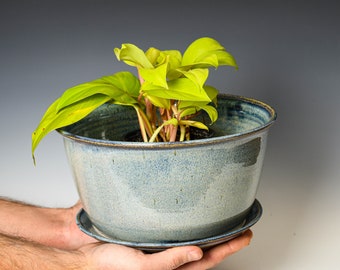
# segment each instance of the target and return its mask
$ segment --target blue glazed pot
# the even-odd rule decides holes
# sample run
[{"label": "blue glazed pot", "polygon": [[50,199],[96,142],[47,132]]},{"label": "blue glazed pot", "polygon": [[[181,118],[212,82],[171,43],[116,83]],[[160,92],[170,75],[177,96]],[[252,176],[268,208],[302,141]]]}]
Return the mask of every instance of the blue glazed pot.
[{"label": "blue glazed pot", "polygon": [[241,225],[255,200],[264,157],[268,130],[276,118],[275,111],[269,106],[259,101],[242,97],[227,95],[220,95],[218,101],[219,119],[211,127],[216,134],[213,138],[171,143],[148,143],[123,141],[126,134],[138,129],[135,111],[129,107],[113,105],[104,105],[83,120],[59,131],[63,135],[67,155],[72,168],[77,188],[85,210],[97,232],[116,239],[139,242],[185,241],[213,236]]}]

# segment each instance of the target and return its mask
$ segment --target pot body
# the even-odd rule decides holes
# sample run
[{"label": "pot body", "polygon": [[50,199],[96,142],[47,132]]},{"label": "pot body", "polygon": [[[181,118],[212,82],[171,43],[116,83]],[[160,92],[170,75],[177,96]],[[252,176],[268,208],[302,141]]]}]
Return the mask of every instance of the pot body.
[{"label": "pot body", "polygon": [[83,120],[60,131],[63,136],[67,155],[72,169],[79,194],[85,210],[98,232],[110,237],[127,241],[145,242],[184,241],[213,236],[241,225],[254,201],[259,183],[264,156],[268,129],[276,117],[273,109],[267,105],[251,99],[220,94],[218,103],[219,119],[212,127],[217,136],[212,138],[179,143],[142,143],[122,141],[125,134],[138,129],[135,113],[131,108],[113,105],[104,105]]}]

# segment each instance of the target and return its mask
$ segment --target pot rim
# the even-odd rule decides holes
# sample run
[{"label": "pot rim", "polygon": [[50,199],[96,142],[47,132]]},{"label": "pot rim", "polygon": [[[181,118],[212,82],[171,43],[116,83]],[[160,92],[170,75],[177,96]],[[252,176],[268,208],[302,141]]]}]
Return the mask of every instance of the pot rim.
[{"label": "pot rim", "polygon": [[142,149],[146,150],[149,149],[163,149],[176,148],[200,146],[212,144],[224,143],[228,141],[238,140],[258,134],[265,131],[276,121],[277,115],[275,109],[271,106],[261,101],[251,98],[237,95],[227,94],[219,94],[218,96],[226,99],[230,99],[239,100],[251,104],[255,105],[262,108],[266,110],[270,116],[268,122],[255,128],[249,130],[245,132],[219,136],[208,138],[187,141],[179,142],[139,142],[117,141],[100,139],[96,139],[88,137],[73,134],[61,128],[57,130],[64,138],[84,143],[100,146],[119,148]]}]

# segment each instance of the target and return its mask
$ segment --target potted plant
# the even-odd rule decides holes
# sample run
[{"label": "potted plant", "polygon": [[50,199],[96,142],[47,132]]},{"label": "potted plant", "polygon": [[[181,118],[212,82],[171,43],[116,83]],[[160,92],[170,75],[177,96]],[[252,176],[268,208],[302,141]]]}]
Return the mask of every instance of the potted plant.
[{"label": "potted plant", "polygon": [[117,59],[137,68],[137,76],[130,72],[123,71],[72,87],[50,105],[32,136],[32,156],[41,139],[55,129],[63,136],[66,151],[84,208],[77,217],[78,224],[83,231],[99,239],[151,250],[190,243],[208,246],[230,239],[255,223],[261,215],[261,206],[255,198],[262,166],[268,129],[276,118],[275,112],[270,106],[254,99],[218,93],[217,89],[206,84],[210,69],[224,65],[238,68],[235,60],[218,41],[207,36],[196,40],[189,45],[183,54],[177,50],[161,50],[151,47],[145,52],[133,44],[125,44],[113,50]]}]

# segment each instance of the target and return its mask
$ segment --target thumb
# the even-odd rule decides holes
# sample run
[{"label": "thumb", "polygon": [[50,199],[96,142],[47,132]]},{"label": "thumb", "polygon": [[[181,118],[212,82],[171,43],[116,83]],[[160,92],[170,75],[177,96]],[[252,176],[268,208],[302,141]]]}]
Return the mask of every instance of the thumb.
[{"label": "thumb", "polygon": [[171,248],[161,252],[150,254],[146,256],[146,261],[148,265],[147,269],[152,270],[173,270],[187,263],[200,260],[203,256],[203,251],[199,247],[193,246],[186,246],[184,247],[179,247]]}]

